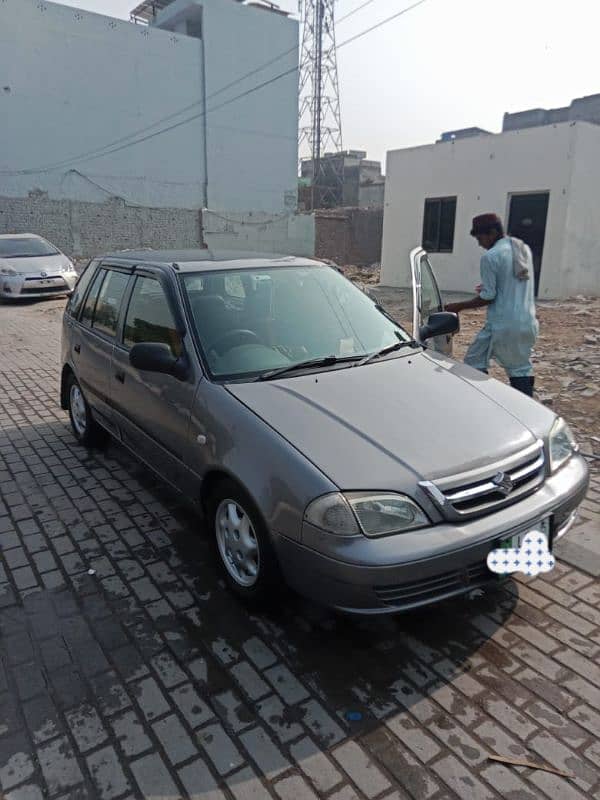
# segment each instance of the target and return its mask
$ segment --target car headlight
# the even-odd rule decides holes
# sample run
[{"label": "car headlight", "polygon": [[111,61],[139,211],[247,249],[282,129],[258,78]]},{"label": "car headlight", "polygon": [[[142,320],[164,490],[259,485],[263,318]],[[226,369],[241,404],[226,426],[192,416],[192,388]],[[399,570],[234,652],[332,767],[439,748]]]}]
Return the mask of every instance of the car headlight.
[{"label": "car headlight", "polygon": [[305,511],[305,520],[316,527],[331,533],[342,536],[355,536],[361,533],[370,537],[382,536],[430,526],[430,521],[424,512],[409,498],[403,495],[391,493],[355,492],[344,495],[340,493],[326,495],[312,502]]},{"label": "car headlight", "polygon": [[551,472],[553,473],[569,460],[570,457],[578,450],[578,446],[575,437],[568,424],[561,418],[557,418],[550,433],[549,440],[549,451]]},{"label": "car headlight", "polygon": [[13,277],[18,275],[18,273],[12,268],[8,267],[2,267],[4,268],[0,268],[0,274]]}]

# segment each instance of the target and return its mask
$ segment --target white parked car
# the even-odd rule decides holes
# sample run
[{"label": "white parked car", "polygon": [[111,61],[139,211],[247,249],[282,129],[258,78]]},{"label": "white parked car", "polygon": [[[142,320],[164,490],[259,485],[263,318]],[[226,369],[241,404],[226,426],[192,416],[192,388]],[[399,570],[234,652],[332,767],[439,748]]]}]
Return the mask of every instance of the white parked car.
[{"label": "white parked car", "polygon": [[35,234],[26,233],[22,234],[0,234],[0,297],[5,299],[34,298],[70,294],[77,280],[77,275],[73,264],[66,255],[45,239]]}]

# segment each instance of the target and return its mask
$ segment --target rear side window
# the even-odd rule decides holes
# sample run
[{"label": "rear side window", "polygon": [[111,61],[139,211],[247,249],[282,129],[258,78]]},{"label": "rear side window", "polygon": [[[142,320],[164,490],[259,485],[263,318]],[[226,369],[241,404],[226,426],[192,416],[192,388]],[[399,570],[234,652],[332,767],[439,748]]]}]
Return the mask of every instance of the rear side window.
[{"label": "rear side window", "polygon": [[98,270],[95,275],[89,292],[85,301],[80,319],[81,323],[89,327],[91,325],[98,296],[102,283],[106,274],[106,270]]},{"label": "rear side window", "polygon": [[94,276],[98,261],[90,261],[79,277],[73,292],[69,300],[67,307],[67,313],[76,318],[79,314],[83,301],[84,296],[91,281]]},{"label": "rear side window", "polygon": [[107,274],[99,293],[92,324],[93,329],[110,336],[115,336],[121,304],[129,279],[128,274],[110,270]]},{"label": "rear side window", "polygon": [[163,343],[169,346],[173,355],[178,357],[181,353],[182,349],[181,341],[164,291],[159,282],[153,278],[138,277],[134,287],[126,316],[123,339],[125,346],[129,348],[138,343]]}]

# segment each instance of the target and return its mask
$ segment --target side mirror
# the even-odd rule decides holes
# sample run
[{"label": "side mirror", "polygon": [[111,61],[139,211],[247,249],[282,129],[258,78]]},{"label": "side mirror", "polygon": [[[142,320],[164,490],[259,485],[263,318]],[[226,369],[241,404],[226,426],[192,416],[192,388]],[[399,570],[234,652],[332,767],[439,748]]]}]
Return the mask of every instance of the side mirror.
[{"label": "side mirror", "polygon": [[459,331],[460,327],[459,318],[457,314],[450,312],[437,312],[430,315],[426,324],[422,326],[419,331],[419,336],[421,341],[425,341],[428,339],[439,336],[453,334]]},{"label": "side mirror", "polygon": [[187,367],[185,358],[178,358],[173,355],[168,345],[163,343],[158,343],[150,342],[148,343],[140,343],[133,346],[129,354],[129,360],[132,366],[142,371],[146,371],[172,375],[180,380],[184,380],[187,376]]}]

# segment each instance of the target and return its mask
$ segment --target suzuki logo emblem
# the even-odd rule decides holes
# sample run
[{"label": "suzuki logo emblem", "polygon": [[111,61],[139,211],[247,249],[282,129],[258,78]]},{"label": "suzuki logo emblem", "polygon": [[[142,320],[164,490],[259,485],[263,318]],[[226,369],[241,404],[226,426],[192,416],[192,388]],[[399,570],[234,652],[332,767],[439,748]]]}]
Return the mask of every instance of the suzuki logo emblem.
[{"label": "suzuki logo emblem", "polygon": [[492,479],[492,483],[497,487],[498,491],[506,497],[511,493],[514,487],[514,483],[510,476],[507,475],[503,472],[498,472]]}]

